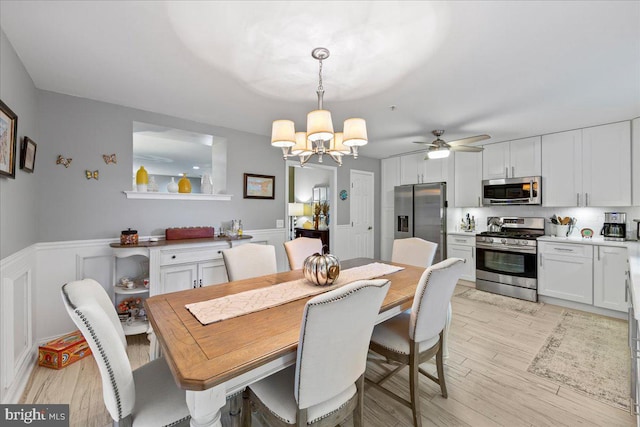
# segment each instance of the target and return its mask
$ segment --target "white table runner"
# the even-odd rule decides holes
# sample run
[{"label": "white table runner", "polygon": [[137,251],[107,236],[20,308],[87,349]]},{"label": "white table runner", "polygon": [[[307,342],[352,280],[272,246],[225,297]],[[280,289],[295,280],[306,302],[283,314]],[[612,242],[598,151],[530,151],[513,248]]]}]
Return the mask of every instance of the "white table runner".
[{"label": "white table runner", "polygon": [[367,280],[393,273],[405,268],[376,262],[361,266],[343,270],[334,284],[330,286],[316,286],[304,279],[280,283],[275,285],[196,303],[187,304],[185,307],[204,325],[251,313],[284,304],[293,301],[332,290],[358,280]]}]

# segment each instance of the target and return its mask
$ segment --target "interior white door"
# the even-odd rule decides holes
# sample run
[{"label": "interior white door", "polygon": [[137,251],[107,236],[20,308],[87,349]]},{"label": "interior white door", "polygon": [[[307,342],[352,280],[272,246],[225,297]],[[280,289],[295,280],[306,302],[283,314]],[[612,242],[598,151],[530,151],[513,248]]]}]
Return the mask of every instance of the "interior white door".
[{"label": "interior white door", "polygon": [[350,176],[351,188],[351,192],[350,215],[352,230],[349,247],[349,258],[365,257],[373,258],[374,254],[374,173],[365,171],[351,170]]}]

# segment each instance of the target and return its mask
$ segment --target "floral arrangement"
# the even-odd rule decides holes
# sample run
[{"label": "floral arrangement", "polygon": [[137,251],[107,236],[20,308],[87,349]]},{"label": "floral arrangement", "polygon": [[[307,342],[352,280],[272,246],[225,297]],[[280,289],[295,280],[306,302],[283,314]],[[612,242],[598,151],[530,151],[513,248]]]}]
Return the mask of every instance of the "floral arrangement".
[{"label": "floral arrangement", "polygon": [[130,312],[135,309],[142,309],[142,298],[128,298],[122,300],[118,305],[118,313],[126,313]]}]

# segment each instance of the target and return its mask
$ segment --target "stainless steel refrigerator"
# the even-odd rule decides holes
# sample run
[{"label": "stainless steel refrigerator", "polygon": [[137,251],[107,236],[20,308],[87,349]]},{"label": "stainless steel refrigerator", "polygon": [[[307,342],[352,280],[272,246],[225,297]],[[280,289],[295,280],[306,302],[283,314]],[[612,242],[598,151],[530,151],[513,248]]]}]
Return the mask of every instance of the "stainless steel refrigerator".
[{"label": "stainless steel refrigerator", "polygon": [[446,257],[446,232],[447,228],[446,221],[446,210],[447,206],[446,197],[446,183],[436,183],[396,186],[394,190],[394,213],[395,223],[394,238],[399,239],[413,237],[417,237],[439,244],[433,263],[441,261]]}]

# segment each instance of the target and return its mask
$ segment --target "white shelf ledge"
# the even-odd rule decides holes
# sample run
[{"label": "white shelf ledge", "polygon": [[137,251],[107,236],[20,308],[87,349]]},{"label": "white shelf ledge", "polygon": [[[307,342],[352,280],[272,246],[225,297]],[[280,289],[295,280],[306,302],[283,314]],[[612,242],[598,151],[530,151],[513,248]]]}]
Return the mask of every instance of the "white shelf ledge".
[{"label": "white shelf ledge", "polygon": [[230,201],[233,195],[225,194],[212,194],[190,193],[171,193],[149,192],[123,191],[128,199],[145,199],[168,200],[196,200],[219,201]]}]

